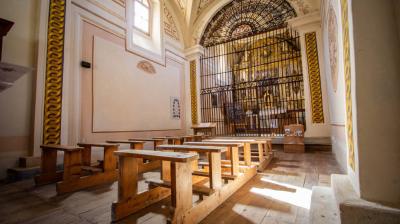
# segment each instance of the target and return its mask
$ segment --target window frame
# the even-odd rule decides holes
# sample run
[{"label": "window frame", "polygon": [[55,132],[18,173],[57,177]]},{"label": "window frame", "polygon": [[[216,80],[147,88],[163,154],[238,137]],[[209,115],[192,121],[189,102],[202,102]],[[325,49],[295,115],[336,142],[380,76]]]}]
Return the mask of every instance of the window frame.
[{"label": "window frame", "polygon": [[[152,23],[153,15],[151,1],[147,0],[132,0],[133,2],[133,23],[132,25],[134,29],[148,36],[151,36],[152,34]],[[135,3],[137,2],[148,9],[148,30],[147,32],[141,29],[136,26],[135,25]],[[146,1],[148,5],[147,7],[143,2],[144,1],[145,1]]]}]

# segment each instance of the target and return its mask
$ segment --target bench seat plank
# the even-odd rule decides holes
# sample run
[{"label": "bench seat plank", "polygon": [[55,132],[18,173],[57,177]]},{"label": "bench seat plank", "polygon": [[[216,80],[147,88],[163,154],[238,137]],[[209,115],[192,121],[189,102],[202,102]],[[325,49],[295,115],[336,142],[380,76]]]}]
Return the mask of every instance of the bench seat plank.
[{"label": "bench seat plank", "polygon": [[51,150],[66,151],[78,151],[84,149],[81,147],[72,146],[58,145],[41,145],[40,147],[43,149],[47,150]]},{"label": "bench seat plank", "polygon": [[161,145],[156,147],[158,148],[156,149],[163,150],[168,150],[183,151],[187,151],[204,152],[202,153],[207,152],[213,153],[215,152],[220,153],[228,151],[226,147],[207,146],[201,146],[183,145]]},{"label": "bench seat plank", "polygon": [[108,140],[105,142],[109,143],[113,143],[128,144],[143,144],[146,142],[142,141],[138,141],[126,140]]},{"label": "bench seat plank", "polygon": [[106,147],[117,146],[118,148],[119,144],[113,143],[115,144],[111,143],[78,143],[77,145],[81,147]]},{"label": "bench seat plank", "polygon": [[226,142],[213,142],[204,141],[200,142],[185,142],[184,145],[188,145],[205,146],[213,146],[230,147],[242,147],[243,145],[242,143]]},{"label": "bench seat plank", "polygon": [[162,140],[163,139],[148,138],[132,138],[128,140],[130,141],[134,141],[147,142],[154,142]]},{"label": "bench seat plank", "polygon": [[200,157],[197,154],[193,153],[168,152],[153,151],[147,150],[146,150],[119,150],[113,153],[118,156],[129,157],[139,158],[153,160],[162,160],[174,162],[189,162],[195,160],[196,160]]}]

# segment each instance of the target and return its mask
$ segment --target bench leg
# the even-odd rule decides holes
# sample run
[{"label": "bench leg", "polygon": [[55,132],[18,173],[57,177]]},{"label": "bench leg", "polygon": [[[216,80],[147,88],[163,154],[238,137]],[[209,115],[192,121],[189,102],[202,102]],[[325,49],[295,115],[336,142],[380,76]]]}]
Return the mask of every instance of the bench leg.
[{"label": "bench leg", "polygon": [[130,157],[119,157],[119,170],[118,191],[118,201],[123,201],[138,194],[138,159]]},{"label": "bench leg", "polygon": [[82,165],[87,166],[91,166],[91,146],[85,146],[81,153],[82,153]]},{"label": "bench leg", "polygon": [[182,141],[179,139],[174,139],[173,142],[174,145],[182,145]]},{"label": "bench leg", "polygon": [[41,161],[41,174],[35,177],[35,184],[38,185],[48,184],[49,183],[56,182],[62,179],[62,175],[60,175],[57,171],[57,151],[55,150],[42,150]]},{"label": "bench leg", "polygon": [[173,223],[182,223],[182,215],[192,207],[192,171],[190,163],[179,163],[171,162],[171,202],[174,209],[173,218]]},{"label": "bench leg", "polygon": [[78,151],[68,151],[64,152],[64,166],[63,181],[70,181],[70,180],[79,178],[81,175],[81,169],[82,161],[81,152],[80,150]]},{"label": "bench leg", "polygon": [[250,166],[251,164],[251,147],[250,143],[245,143],[243,149],[244,147],[244,162],[246,166]]},{"label": "bench leg", "polygon": [[171,162],[167,161],[161,161],[162,165],[161,175],[161,179],[164,181],[169,181],[167,182],[171,181],[171,173],[170,175],[171,169]]},{"label": "bench leg", "polygon": [[114,172],[117,168],[117,161],[116,156],[113,155],[114,152],[117,151],[117,146],[108,146],[104,148],[104,156],[103,171],[106,172],[110,172],[110,171]]},{"label": "bench leg", "polygon": [[258,155],[260,164],[263,162],[265,158],[264,157],[264,149],[263,149],[265,144],[261,143],[258,143]]},{"label": "bench leg", "polygon": [[209,174],[210,188],[213,189],[219,189],[222,187],[221,168],[221,154],[219,153],[210,153],[208,154],[209,164]]},{"label": "bench leg", "polygon": [[239,171],[239,156],[238,147],[231,147],[230,149],[230,153],[231,169],[231,175],[235,176],[238,175]]},{"label": "bench leg", "polygon": [[[144,146],[143,143],[131,143],[130,145],[130,149],[141,150],[145,147]],[[139,163],[139,166],[143,166],[144,160],[142,159],[138,159]]]}]

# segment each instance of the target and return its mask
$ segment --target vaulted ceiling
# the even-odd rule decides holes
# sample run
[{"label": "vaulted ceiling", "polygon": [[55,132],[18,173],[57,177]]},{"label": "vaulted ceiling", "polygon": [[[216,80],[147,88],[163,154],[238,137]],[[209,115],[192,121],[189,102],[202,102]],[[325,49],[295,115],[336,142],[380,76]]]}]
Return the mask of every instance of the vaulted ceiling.
[{"label": "vaulted ceiling", "polygon": [[[168,1],[172,1],[180,10],[181,16],[190,21],[194,20],[200,15],[202,11],[207,10],[207,7],[220,0],[165,0]],[[314,11],[319,10],[320,4],[320,0],[288,0],[288,1],[300,16],[302,14],[307,14]]]},{"label": "vaulted ceiling", "polygon": [[[184,40],[186,46],[191,45],[199,42],[200,34],[195,33],[203,32],[205,27],[213,16],[226,5],[233,1],[231,0],[163,0],[171,7],[169,7],[173,12],[177,21],[177,25],[180,26]],[[320,0],[287,0],[287,1],[295,11],[298,17],[299,16],[311,13],[312,12],[319,11],[320,5]]]}]

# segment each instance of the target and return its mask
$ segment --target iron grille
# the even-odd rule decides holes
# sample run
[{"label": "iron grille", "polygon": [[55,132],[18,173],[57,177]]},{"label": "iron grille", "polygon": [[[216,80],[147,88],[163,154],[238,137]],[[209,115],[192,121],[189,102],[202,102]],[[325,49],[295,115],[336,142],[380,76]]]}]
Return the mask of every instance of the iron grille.
[{"label": "iron grille", "polygon": [[[300,39],[298,33],[287,27],[283,27],[270,31],[248,35],[244,35],[240,38],[233,38],[229,42],[225,39],[217,44],[207,46],[201,60],[201,106],[202,122],[212,122],[217,123],[216,134],[228,136],[249,136],[276,135],[284,134],[284,125],[297,123],[305,125],[305,113],[304,92],[300,45]],[[244,29],[235,32],[248,32],[250,27],[235,28]]]}]

